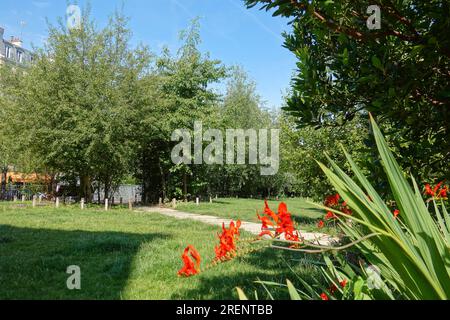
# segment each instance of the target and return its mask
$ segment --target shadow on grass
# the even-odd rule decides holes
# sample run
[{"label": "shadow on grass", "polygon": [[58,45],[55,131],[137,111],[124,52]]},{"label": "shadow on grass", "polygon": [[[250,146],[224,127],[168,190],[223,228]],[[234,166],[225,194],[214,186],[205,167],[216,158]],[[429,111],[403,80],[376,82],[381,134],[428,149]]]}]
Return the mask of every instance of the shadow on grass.
[{"label": "shadow on grass", "polygon": [[[167,239],[171,235],[162,233],[142,234],[136,234],[113,232],[93,232],[19,228],[0,224],[0,299],[121,299],[121,294],[130,275],[133,259],[142,244],[159,239]],[[67,290],[66,281],[70,275],[66,273],[67,267],[75,264],[81,268],[81,290]]]},{"label": "shadow on grass", "polygon": [[315,218],[303,216],[292,216],[293,221],[299,225],[301,229],[302,224],[303,225],[308,224],[317,224],[318,220],[318,218]]},{"label": "shadow on grass", "polygon": [[[299,277],[309,283],[314,283],[313,279],[317,279],[321,276],[317,267],[310,264],[301,264],[293,259],[300,259],[306,256],[303,254],[295,253],[267,248],[262,251],[254,253],[244,257],[238,258],[234,261],[225,262],[217,267],[223,270],[222,274],[217,277],[217,272],[210,272],[207,270],[198,276],[198,283],[194,289],[187,289],[174,293],[170,298],[175,300],[186,299],[207,299],[213,297],[218,300],[228,299],[232,298],[237,299],[236,287],[240,287],[247,295],[251,299],[255,299],[255,291],[259,300],[271,300],[270,296],[261,284],[255,283],[257,280],[285,284],[287,279],[291,280],[297,288],[303,288],[297,278]],[[287,289],[283,287],[273,286],[268,286],[267,288],[272,296],[278,300],[290,299]],[[242,271],[230,273],[227,264],[239,263],[243,265]],[[251,271],[245,271],[245,265],[251,266]],[[315,257],[307,256],[309,260],[317,260]],[[255,272],[255,266],[259,271]]]},{"label": "shadow on grass", "polygon": [[231,204],[231,202],[223,200],[217,200],[213,199],[213,204]]}]

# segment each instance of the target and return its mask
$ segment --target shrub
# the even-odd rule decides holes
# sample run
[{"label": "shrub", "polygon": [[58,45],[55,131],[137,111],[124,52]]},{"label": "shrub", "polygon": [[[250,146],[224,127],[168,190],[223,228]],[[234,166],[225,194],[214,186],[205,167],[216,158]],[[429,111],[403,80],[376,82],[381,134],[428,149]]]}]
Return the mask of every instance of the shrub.
[{"label": "shrub", "polygon": [[[446,193],[440,192],[428,201],[433,204],[429,209],[415,180],[411,177],[409,182],[394,157],[373,118],[371,118],[373,132],[382,163],[397,209],[393,212],[364,175],[347,152],[343,150],[354,175],[353,179],[330,159],[331,169],[319,162],[319,165],[352,212],[351,219],[352,223],[348,223],[349,215],[335,208],[320,207],[334,213],[344,233],[352,241],[351,245],[364,260],[358,266],[337,257],[335,262],[325,256],[327,268],[322,268],[324,277],[330,282],[331,286],[320,293],[314,285],[303,283],[305,290],[297,290],[289,281],[287,286],[292,298],[321,299],[327,300],[331,298],[342,299],[348,298],[357,299],[381,298],[386,299],[450,299],[450,217],[444,203]],[[375,270],[380,282],[378,286],[371,286],[370,280],[374,276],[367,273],[371,270]],[[339,283],[346,280],[345,288],[339,287]],[[429,187],[424,191],[429,194]]]}]

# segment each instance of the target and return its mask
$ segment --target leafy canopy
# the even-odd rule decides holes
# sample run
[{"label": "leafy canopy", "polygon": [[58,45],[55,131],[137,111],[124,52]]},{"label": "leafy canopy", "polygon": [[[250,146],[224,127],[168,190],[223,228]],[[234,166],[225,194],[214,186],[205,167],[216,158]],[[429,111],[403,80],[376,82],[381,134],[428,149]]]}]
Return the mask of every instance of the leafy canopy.
[{"label": "leafy canopy", "polygon": [[397,150],[403,167],[408,170],[414,169],[420,177],[429,177],[433,171],[440,178],[450,178],[446,165],[450,157],[450,40],[448,33],[450,22],[450,6],[447,0],[433,0],[429,1],[413,0],[404,1],[388,0],[372,1],[381,8],[381,30],[370,30],[367,26],[369,2],[352,0],[334,1],[279,0],[244,0],[249,7],[258,6],[266,10],[273,10],[273,15],[291,18],[292,32],[285,34],[285,45],[298,59],[297,65],[298,69],[292,83],[293,88],[286,110],[296,117],[299,126],[340,126],[351,120],[360,112],[371,112],[382,126],[389,140]]}]

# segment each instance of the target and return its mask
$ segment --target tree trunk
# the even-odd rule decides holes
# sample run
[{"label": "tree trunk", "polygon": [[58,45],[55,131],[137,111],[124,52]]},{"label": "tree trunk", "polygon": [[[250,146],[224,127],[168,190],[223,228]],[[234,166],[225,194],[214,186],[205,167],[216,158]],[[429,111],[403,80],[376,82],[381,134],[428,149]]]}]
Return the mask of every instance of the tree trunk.
[{"label": "tree trunk", "polygon": [[162,167],[160,159],[159,160],[158,166],[160,171],[161,178],[162,196],[164,202],[166,198],[166,181],[164,171]]},{"label": "tree trunk", "polygon": [[97,197],[98,195],[98,204],[101,204],[101,199],[100,201],[101,197],[101,191],[100,193],[101,184],[102,183],[98,182]]},{"label": "tree trunk", "polygon": [[7,176],[8,171],[8,167],[6,166],[2,168],[2,173],[1,186],[1,190],[0,199],[3,200],[5,199],[6,195]]},{"label": "tree trunk", "polygon": [[106,178],[104,184],[105,184],[104,193],[104,200],[109,199],[110,184],[110,180],[109,178],[110,177]]},{"label": "tree trunk", "polygon": [[57,195],[56,194],[56,174],[51,174],[50,177],[50,182],[47,188],[47,193],[53,196]]},{"label": "tree trunk", "polygon": [[187,198],[187,174],[188,173],[184,172],[183,179],[183,190],[184,200],[186,203],[188,199]]},{"label": "tree trunk", "polygon": [[91,177],[87,175],[84,175],[80,177],[80,192],[81,198],[84,198],[87,203],[90,203],[92,200],[92,194]]}]

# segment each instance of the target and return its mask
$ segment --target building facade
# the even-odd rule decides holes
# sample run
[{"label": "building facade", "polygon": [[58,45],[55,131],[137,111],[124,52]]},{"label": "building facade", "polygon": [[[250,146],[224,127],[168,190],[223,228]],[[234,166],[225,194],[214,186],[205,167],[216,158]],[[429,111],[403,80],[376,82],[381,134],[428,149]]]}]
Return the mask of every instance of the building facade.
[{"label": "building facade", "polygon": [[33,58],[31,52],[27,50],[22,47],[22,40],[16,37],[11,37],[10,40],[4,40],[4,28],[0,27],[0,64],[5,63],[9,63],[19,65],[26,65],[32,62]]}]

